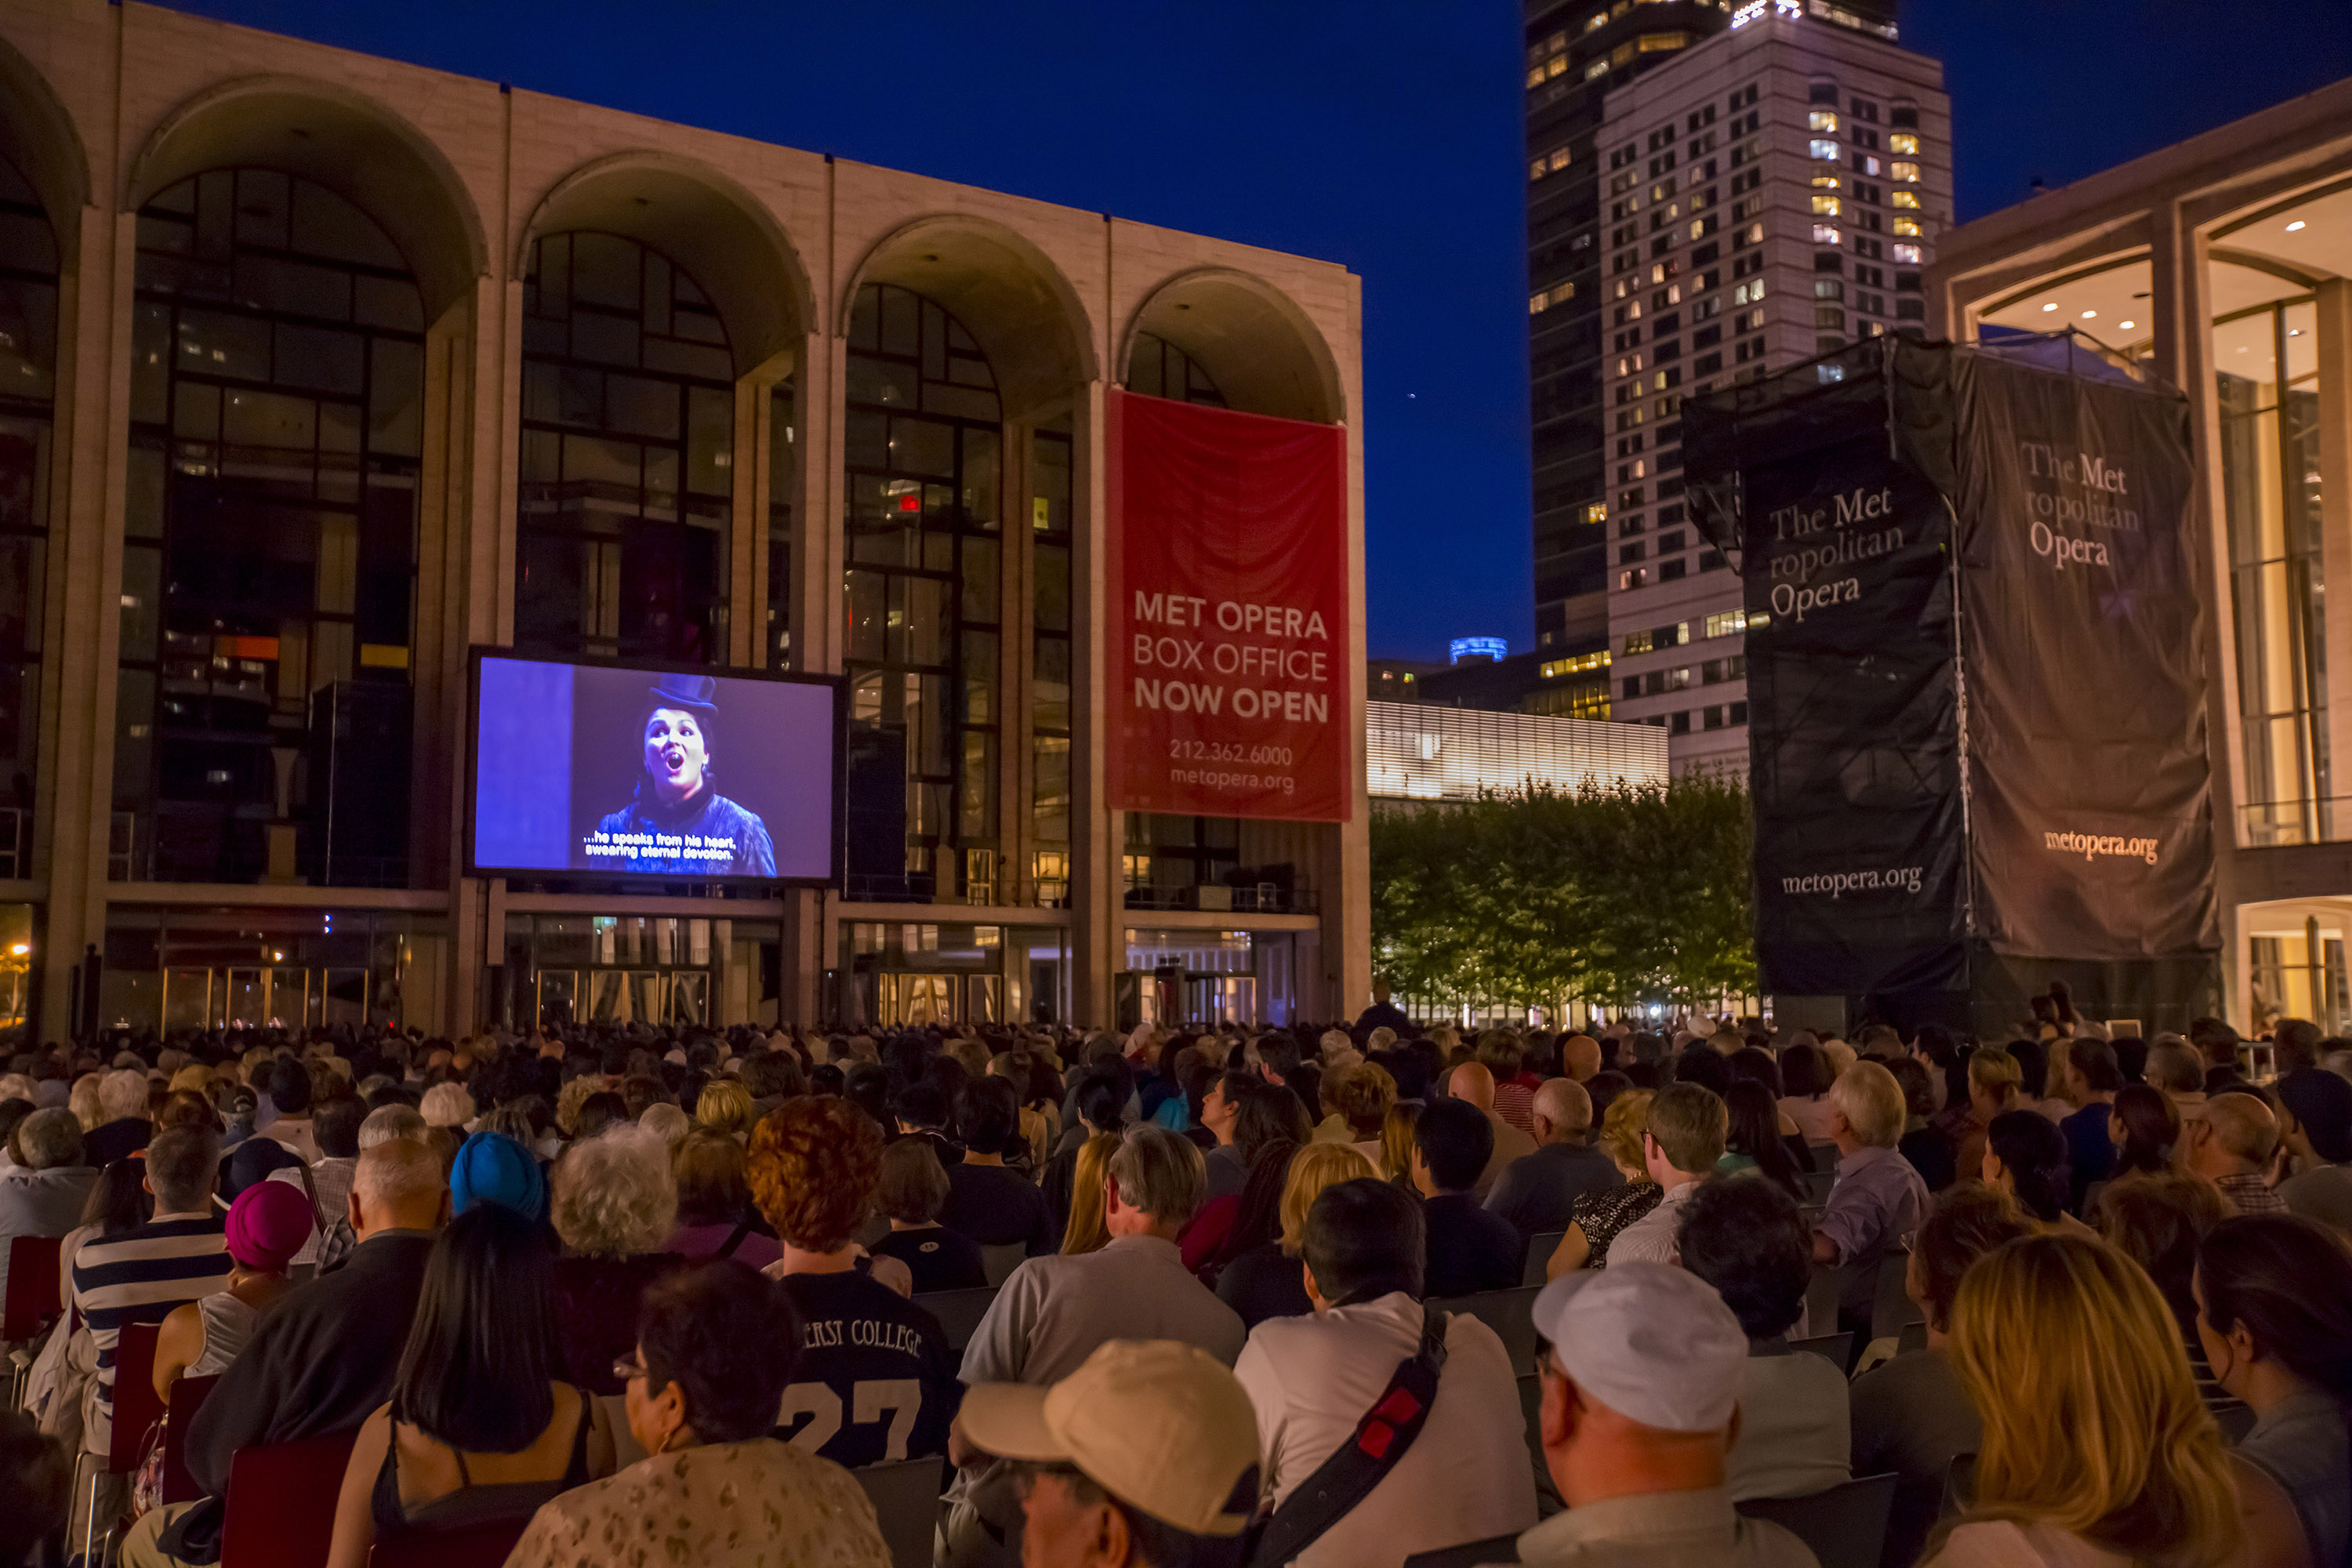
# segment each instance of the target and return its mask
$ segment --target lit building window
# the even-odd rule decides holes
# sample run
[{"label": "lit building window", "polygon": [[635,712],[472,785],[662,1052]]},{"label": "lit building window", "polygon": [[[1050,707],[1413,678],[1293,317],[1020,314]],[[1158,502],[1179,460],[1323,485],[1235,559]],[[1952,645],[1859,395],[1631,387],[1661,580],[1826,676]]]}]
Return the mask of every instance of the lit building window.
[{"label": "lit building window", "polygon": [[1837,196],[1830,195],[1816,195],[1811,197],[1811,210],[1815,216],[1835,216],[1840,215],[1841,204]]},{"label": "lit building window", "polygon": [[1876,176],[1881,171],[1881,162],[1874,156],[1864,156],[1860,159],[1861,173]]},{"label": "lit building window", "polygon": [[1918,193],[1906,190],[1898,190],[1892,193],[1891,205],[1895,207],[1916,209],[1920,205]]},{"label": "lit building window", "polygon": [[1736,286],[1733,294],[1734,305],[1744,305],[1759,301],[1766,296],[1766,281],[1760,278]]},{"label": "lit building window", "polygon": [[1894,261],[1898,264],[1919,265],[1923,260],[1923,250],[1919,245],[1895,244],[1891,248]]},{"label": "lit building window", "polygon": [[1834,226],[1816,223],[1812,227],[1812,242],[1818,245],[1836,246],[1842,243],[1842,232]]},{"label": "lit building window", "polygon": [[1814,283],[1814,295],[1817,300],[1843,300],[1844,296],[1844,284],[1841,279],[1817,279]]},{"label": "lit building window", "polygon": [[1606,24],[1609,13],[1605,9],[1596,12],[1586,18],[1583,24],[1583,31],[1590,32],[1597,29]]},{"label": "lit building window", "polygon": [[1921,229],[1917,219],[1903,216],[1897,216],[1892,220],[1892,232],[1898,237],[1921,237]]},{"label": "lit building window", "polygon": [[1917,183],[1921,178],[1918,163],[1898,160],[1891,162],[1888,167],[1890,179],[1903,183]]},{"label": "lit building window", "polygon": [[1808,115],[1809,129],[1815,132],[1834,133],[1838,129],[1838,117],[1834,111],[1826,110],[1813,110]]},{"label": "lit building window", "polygon": [[1916,155],[1920,152],[1919,140],[1916,134],[1905,132],[1894,132],[1888,136],[1888,148],[1891,153],[1904,154]]},{"label": "lit building window", "polygon": [[1637,41],[1638,53],[1664,52],[1682,49],[1690,43],[1690,34],[1679,32],[1642,35]]},{"label": "lit building window", "polygon": [[1599,524],[1604,522],[1607,515],[1606,502],[1595,501],[1587,503],[1584,509],[1584,521],[1590,524]]},{"label": "lit building window", "polygon": [[1837,161],[1839,154],[1839,145],[1834,140],[1812,139],[1809,144],[1810,156],[1814,159],[1833,162]]},{"label": "lit building window", "polygon": [[1840,178],[1833,174],[1817,174],[1811,177],[1811,184],[1813,188],[1833,191],[1841,189]]},{"label": "lit building window", "polygon": [[1541,679],[1549,679],[1570,674],[1608,668],[1612,660],[1610,651],[1602,650],[1544,662],[1538,667]]}]

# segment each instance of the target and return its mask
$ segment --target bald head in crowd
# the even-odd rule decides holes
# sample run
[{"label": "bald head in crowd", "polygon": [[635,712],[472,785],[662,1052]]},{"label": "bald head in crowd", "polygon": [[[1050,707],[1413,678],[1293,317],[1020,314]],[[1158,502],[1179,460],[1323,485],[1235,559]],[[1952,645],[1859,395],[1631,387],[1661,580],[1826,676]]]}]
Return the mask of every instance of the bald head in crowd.
[{"label": "bald head in crowd", "polygon": [[1590,1094],[1580,1084],[1567,1079],[1547,1079],[1532,1097],[1533,1131],[1538,1144],[1584,1144],[1593,1117]]},{"label": "bald head in crowd", "polygon": [[446,1222],[451,1200],[446,1177],[437,1152],[421,1142],[396,1137],[364,1151],[358,1158],[349,1201],[351,1224],[362,1242],[378,1233],[394,1230],[431,1231]]},{"label": "bald head in crowd", "polygon": [[1570,1037],[1562,1046],[1562,1065],[1570,1077],[1579,1083],[1587,1081],[1601,1070],[1601,1052],[1598,1041],[1589,1037],[1580,1034]]},{"label": "bald head in crowd", "polygon": [[1493,1111],[1496,1100],[1496,1082],[1491,1070],[1481,1063],[1472,1062],[1460,1065],[1454,1069],[1449,1079],[1449,1094],[1451,1098],[1469,1103],[1484,1110]]},{"label": "bald head in crowd", "polygon": [[2203,1117],[2184,1124],[2183,1135],[2187,1142],[2186,1163],[2191,1171],[2210,1180],[2261,1171],[2275,1150],[2280,1136],[2276,1119],[2267,1104],[2252,1093],[2232,1092],[2215,1095],[2206,1102]]}]

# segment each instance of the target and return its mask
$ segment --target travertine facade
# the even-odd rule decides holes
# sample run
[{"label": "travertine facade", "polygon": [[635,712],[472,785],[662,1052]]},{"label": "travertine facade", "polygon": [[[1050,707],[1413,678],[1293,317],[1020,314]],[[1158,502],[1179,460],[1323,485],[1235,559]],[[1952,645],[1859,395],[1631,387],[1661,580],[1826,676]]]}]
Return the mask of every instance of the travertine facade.
[{"label": "travertine facade", "polygon": [[[378,921],[401,951],[394,978],[362,982],[362,1011],[440,1031],[475,1027],[520,994],[502,966],[530,916],[656,921],[721,917],[706,1018],[815,1020],[851,1007],[851,947],[932,947],[917,928],[946,919],[974,929],[984,950],[1017,925],[1063,946],[1063,963],[1033,982],[1067,1017],[1107,1023],[1129,952],[1177,930],[1214,927],[1287,945],[1287,1010],[1316,1018],[1360,1008],[1369,993],[1361,691],[1353,694],[1356,818],[1346,826],[1241,826],[1239,859],[1296,868],[1291,912],[1227,912],[1214,898],[1132,906],[1121,816],[1103,805],[1099,743],[1103,401],[1145,339],[1182,352],[1229,406],[1348,426],[1353,626],[1345,667],[1363,668],[1360,284],[1344,268],[530,93],[133,4],[19,0],[0,12],[0,146],[55,230],[58,297],[37,720],[26,845],[0,896],[36,910],[32,997],[45,1036],[67,1029],[79,955],[129,929],[215,928],[215,956],[143,937],[110,955],[101,1019],[334,1016],[332,969],[300,977],[278,934],[304,922]],[[1071,798],[1063,877],[1041,876],[1031,811],[1029,529],[1005,529],[995,858],[1008,868],[981,903],[848,904],[836,892],[733,900],[520,889],[463,875],[467,648],[515,642],[526,274],[537,240],[573,230],[624,236],[688,270],[724,323],[737,407],[719,662],[755,667],[773,658],[761,627],[784,626],[794,668],[834,673],[845,661],[844,433],[851,320],[862,287],[891,284],[940,305],[984,351],[1002,399],[1003,517],[1027,519],[1037,430],[1069,438],[1073,609]],[[378,224],[405,260],[424,305],[423,438],[417,454],[414,604],[405,663],[415,699],[406,875],[392,887],[313,887],[271,853],[273,874],[234,884],[155,878],[147,826],[108,799],[117,765],[118,659],[126,608],[124,519],[131,493],[141,210],[192,177],[224,169],[269,169],[324,186]],[[790,409],[794,471],[771,475],[772,420]],[[1033,978],[1008,965],[996,1006],[1029,1013]],[[239,999],[247,984],[303,991],[305,1009]],[[771,513],[803,521],[773,540],[791,570],[772,572]],[[740,932],[756,928],[780,949],[772,961]],[[788,606],[767,604],[771,582],[790,584]]]}]

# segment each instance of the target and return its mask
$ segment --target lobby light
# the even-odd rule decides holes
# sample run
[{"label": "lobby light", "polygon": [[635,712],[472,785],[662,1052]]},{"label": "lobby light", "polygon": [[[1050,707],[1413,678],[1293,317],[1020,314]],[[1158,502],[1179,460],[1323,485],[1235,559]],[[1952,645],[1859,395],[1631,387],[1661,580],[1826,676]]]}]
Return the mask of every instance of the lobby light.
[{"label": "lobby light", "polygon": [[2119,330],[2133,330],[2136,326],[2136,322],[2129,321],[2125,321],[2118,323]]},{"label": "lobby light", "polygon": [[2305,227],[2305,221],[2298,219],[2288,223],[2285,226],[2286,231],[2291,233],[2300,231]]},{"label": "lobby light", "polygon": [[2055,302],[2050,302],[2043,305],[2041,309],[2045,312],[2053,312],[2057,310],[2058,307]]}]

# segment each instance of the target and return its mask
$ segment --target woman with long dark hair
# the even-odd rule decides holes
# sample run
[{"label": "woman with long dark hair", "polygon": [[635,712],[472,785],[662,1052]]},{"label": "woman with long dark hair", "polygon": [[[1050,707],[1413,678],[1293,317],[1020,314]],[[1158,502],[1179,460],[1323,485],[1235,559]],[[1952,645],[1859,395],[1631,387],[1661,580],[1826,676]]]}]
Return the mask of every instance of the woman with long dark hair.
[{"label": "woman with long dark hair", "polygon": [[1717,1168],[1728,1171],[1751,1170],[1801,1204],[1807,1195],[1794,1157],[1779,1131],[1780,1111],[1776,1099],[1768,1085],[1750,1079],[1731,1082],[1725,1099],[1729,1111],[1727,1152]]},{"label": "woman with long dark hair", "polygon": [[2352,1405],[2352,1256],[2339,1235],[2315,1220],[2288,1214],[2227,1218],[2207,1234],[2199,1248],[2195,1279],[2198,1334],[2219,1382],[2254,1410],[2257,1421],[2235,1449],[2236,1456],[2279,1486],[2293,1504],[2316,1565],[2342,1564],[2352,1552],[2352,1431],[2347,1431],[2347,1405]]},{"label": "woman with long dark hair", "polygon": [[2181,1133],[2180,1117],[2169,1099],[2160,1090],[2146,1083],[2126,1084],[2117,1092],[2110,1112],[2109,1133],[2116,1151],[2113,1182],[2172,1173],[2173,1152]]},{"label": "woman with long dark hair", "polygon": [[2070,1192],[2064,1140],[2055,1125],[2035,1110],[2014,1110],[1996,1115],[1989,1124],[1979,1173],[1985,1184],[2010,1194],[2025,1212],[2045,1224],[2056,1222],[2064,1211]]},{"label": "woman with long dark hair", "polygon": [[510,1521],[519,1526],[554,1496],[614,1470],[614,1444],[602,1407],[583,1390],[561,1381],[551,1306],[552,1259],[541,1226],[499,1203],[480,1203],[457,1217],[436,1239],[390,1400],[362,1426],[345,1473],[335,1519],[328,1568],[363,1568],[378,1538]]}]

